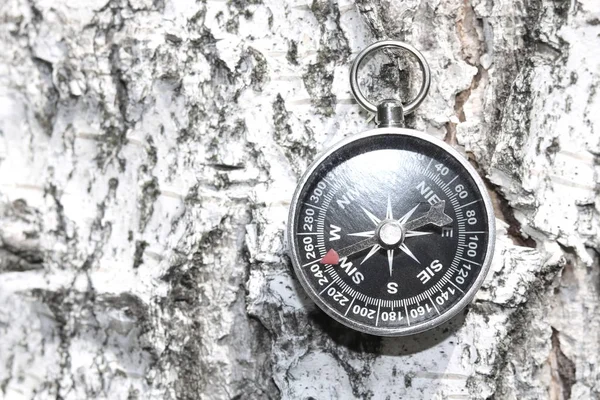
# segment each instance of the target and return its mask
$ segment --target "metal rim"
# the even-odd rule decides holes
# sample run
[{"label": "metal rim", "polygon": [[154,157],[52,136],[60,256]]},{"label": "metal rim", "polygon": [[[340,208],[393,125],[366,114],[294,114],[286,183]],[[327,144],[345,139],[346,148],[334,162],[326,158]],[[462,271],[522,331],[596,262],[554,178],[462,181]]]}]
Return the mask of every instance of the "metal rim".
[{"label": "metal rim", "polygon": [[428,64],[422,53],[409,44],[400,41],[392,40],[384,40],[372,44],[361,51],[355,59],[352,65],[350,73],[350,85],[352,93],[358,103],[364,108],[374,113],[377,111],[377,106],[369,101],[361,92],[358,82],[358,70],[365,57],[371,53],[381,48],[387,48],[392,47],[406,50],[416,58],[423,76],[423,80],[418,95],[412,101],[407,104],[403,105],[404,109],[404,114],[406,115],[414,111],[423,101],[427,95],[430,87],[431,79],[430,69]]},{"label": "metal rim", "polygon": [[[496,237],[495,224],[495,217],[490,197],[483,181],[472,165],[459,153],[449,145],[434,138],[429,138],[425,132],[402,128],[377,128],[350,137],[337,143],[319,156],[309,167],[300,180],[293,196],[288,217],[288,223],[286,233],[286,242],[295,273],[305,291],[314,302],[327,314],[335,320],[344,325],[361,332],[381,336],[406,336],[423,332],[434,328],[452,319],[471,302],[483,283],[489,271],[493,257]],[[343,147],[355,141],[379,135],[400,135],[412,137],[426,141],[444,150],[456,159],[466,170],[474,181],[481,194],[485,207],[489,230],[489,238],[486,250],[486,256],[482,264],[480,273],[464,296],[442,315],[428,321],[415,325],[399,328],[379,328],[356,322],[346,318],[334,311],[324,302],[307,282],[302,269],[297,248],[292,242],[294,237],[294,220],[300,195],[308,180],[317,168],[331,155]]]}]

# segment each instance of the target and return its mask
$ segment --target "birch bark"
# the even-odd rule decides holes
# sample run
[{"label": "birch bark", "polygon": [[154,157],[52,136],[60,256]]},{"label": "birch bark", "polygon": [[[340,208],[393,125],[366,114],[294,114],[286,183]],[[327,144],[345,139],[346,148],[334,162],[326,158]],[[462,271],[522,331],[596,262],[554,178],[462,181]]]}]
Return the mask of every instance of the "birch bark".
[{"label": "birch bark", "polygon": [[[87,0],[79,1],[5,0],[0,8],[0,399],[146,399],[303,398],[432,399],[600,399],[599,139],[600,7],[595,1],[507,0],[440,1],[342,0],[202,0]],[[452,325],[415,338],[383,339],[359,334],[334,323],[309,301],[299,286],[286,257],[283,233],[290,199],[298,177],[316,154],[342,138],[372,126],[350,96],[347,76],[350,62],[358,51],[380,37],[405,40],[423,51],[433,74],[431,94],[406,124],[450,142],[474,163],[485,178],[496,205],[498,244],[492,271],[474,303]],[[378,79],[377,90],[395,92],[396,81]]]}]

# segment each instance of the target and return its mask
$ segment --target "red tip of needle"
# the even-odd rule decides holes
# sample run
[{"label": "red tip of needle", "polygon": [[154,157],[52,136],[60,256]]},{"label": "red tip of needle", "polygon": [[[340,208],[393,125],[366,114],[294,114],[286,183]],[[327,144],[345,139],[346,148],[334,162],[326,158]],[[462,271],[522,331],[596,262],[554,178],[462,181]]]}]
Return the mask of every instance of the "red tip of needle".
[{"label": "red tip of needle", "polygon": [[325,256],[321,259],[320,263],[322,264],[326,264],[337,265],[339,262],[339,256],[337,252],[333,249],[330,249]]}]

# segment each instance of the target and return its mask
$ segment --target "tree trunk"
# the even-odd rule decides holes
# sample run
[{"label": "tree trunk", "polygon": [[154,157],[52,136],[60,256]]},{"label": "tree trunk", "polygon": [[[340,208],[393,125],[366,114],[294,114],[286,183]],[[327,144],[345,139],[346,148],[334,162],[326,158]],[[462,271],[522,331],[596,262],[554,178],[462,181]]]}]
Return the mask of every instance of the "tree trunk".
[{"label": "tree trunk", "polygon": [[[228,399],[299,398],[432,399],[599,399],[600,391],[599,159],[600,155],[600,7],[596,1],[507,0],[462,2],[369,0],[348,1],[214,0],[193,3],[167,0],[97,0],[75,1],[3,0],[0,11],[0,398],[11,399]],[[498,218],[497,250],[489,276],[473,304],[448,326],[413,338],[378,338],[351,331],[324,315],[301,290],[286,255],[283,231],[296,180],[316,154],[346,136],[373,127],[350,95],[347,77],[350,63],[358,51],[381,37],[405,40],[422,51],[432,67],[432,88],[427,99],[406,124],[448,141],[467,156],[487,180]],[[375,91],[394,93],[397,80],[378,78]]]}]

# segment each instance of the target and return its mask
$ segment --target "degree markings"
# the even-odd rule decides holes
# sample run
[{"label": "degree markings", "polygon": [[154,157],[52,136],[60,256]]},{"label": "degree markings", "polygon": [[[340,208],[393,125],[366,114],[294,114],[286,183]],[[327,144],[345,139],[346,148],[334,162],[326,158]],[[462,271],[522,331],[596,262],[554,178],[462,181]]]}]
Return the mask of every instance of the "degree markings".
[{"label": "degree markings", "polygon": [[356,297],[355,295],[352,299],[352,300],[345,313],[344,312],[344,316],[346,316],[350,310],[353,304],[356,299]]},{"label": "degree markings", "polygon": [[447,189],[451,183],[458,178],[459,175],[457,174],[452,180],[445,184],[444,189],[443,187],[443,191],[446,187]]},{"label": "degree markings", "polygon": [[302,267],[306,267],[316,263],[320,261],[320,259],[317,259],[303,265]]},{"label": "degree markings", "polygon": [[477,265],[477,266],[481,266],[481,264],[474,261],[469,260],[462,257],[458,257],[459,259],[468,263],[471,263]]},{"label": "degree markings", "polygon": [[433,158],[430,158],[430,161],[427,166],[425,170],[425,172],[427,172],[429,168],[433,161]]},{"label": "degree markings", "polygon": [[431,303],[435,309],[439,316],[440,315],[441,315],[435,303],[431,298],[429,295],[428,298]]},{"label": "degree markings", "polygon": [[463,209],[461,208],[466,207],[470,205],[480,201],[482,199],[478,199],[473,201],[472,201],[463,205],[459,206],[458,209]]},{"label": "degree markings", "polygon": [[332,176],[331,176],[334,173],[330,172],[326,174],[328,176],[326,177],[324,176],[320,179],[324,182],[331,187],[337,190],[338,189],[339,189],[335,180],[330,180],[330,177],[332,178],[336,178]]},{"label": "degree markings", "polygon": [[330,287],[336,282],[334,281],[331,282],[331,283],[320,292],[319,291],[319,295],[321,295]]},{"label": "degree markings", "polygon": [[303,202],[304,205],[311,207],[318,210],[325,211],[327,211],[324,208],[317,206],[313,204],[307,202]]},{"label": "degree markings", "polygon": [[464,291],[455,284],[451,280],[447,281],[451,284],[458,290],[462,293],[464,294]]}]

